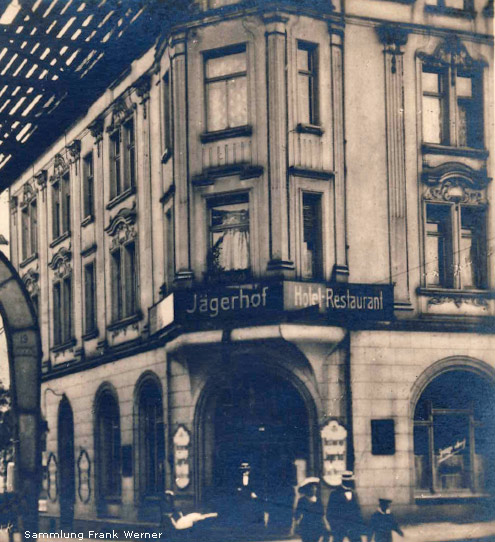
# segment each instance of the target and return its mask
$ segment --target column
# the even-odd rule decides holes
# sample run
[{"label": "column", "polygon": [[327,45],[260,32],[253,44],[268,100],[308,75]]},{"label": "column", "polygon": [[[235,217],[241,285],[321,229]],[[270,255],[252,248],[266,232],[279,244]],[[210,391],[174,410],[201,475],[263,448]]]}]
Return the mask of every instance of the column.
[{"label": "column", "polygon": [[173,170],[175,190],[174,205],[175,229],[175,281],[177,285],[189,285],[193,278],[190,256],[189,177],[188,161],[189,157],[187,135],[187,123],[188,119],[187,108],[187,40],[185,32],[173,35],[171,42],[171,48],[173,107],[174,142],[173,149]]},{"label": "column", "polygon": [[288,146],[287,105],[287,90],[286,23],[288,19],[278,14],[266,14],[264,18],[266,29],[267,87],[268,95],[267,101],[268,149],[268,167],[270,223],[269,249],[270,253],[267,269],[277,275],[292,275],[295,266],[290,257],[288,200],[287,152]]},{"label": "column", "polygon": [[376,29],[379,38],[384,47],[385,93],[388,189],[390,264],[390,280],[395,286],[395,309],[410,309],[408,266],[406,188],[404,105],[403,82],[403,53],[400,48],[407,43],[407,31],[397,26],[382,25]]},{"label": "column", "polygon": [[332,124],[334,175],[334,205],[335,227],[334,231],[335,241],[335,263],[332,272],[332,280],[340,282],[347,282],[349,274],[347,256],[346,198],[345,171],[345,147],[344,124],[343,71],[343,35],[341,30],[329,26],[331,57],[332,104],[333,118]]}]

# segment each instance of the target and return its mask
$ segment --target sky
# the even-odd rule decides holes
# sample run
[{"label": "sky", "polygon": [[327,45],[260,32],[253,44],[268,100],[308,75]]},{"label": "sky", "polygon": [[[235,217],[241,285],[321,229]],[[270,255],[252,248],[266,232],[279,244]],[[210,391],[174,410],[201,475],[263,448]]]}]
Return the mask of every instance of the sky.
[{"label": "sky", "polygon": [[[3,331],[3,323],[0,316],[0,380],[6,385],[8,381],[8,367],[7,348],[5,334]],[[9,237],[9,216],[8,195],[8,191],[5,191],[0,194],[0,232],[8,241]],[[0,249],[9,257],[9,246],[0,245]]]}]

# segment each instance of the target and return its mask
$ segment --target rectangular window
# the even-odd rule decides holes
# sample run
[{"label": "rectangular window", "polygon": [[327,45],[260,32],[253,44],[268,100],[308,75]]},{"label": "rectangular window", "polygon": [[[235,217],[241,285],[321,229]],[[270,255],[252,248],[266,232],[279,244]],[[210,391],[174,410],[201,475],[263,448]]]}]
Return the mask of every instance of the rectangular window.
[{"label": "rectangular window", "polygon": [[483,148],[483,113],[481,75],[478,71],[464,71],[455,65],[448,68],[441,68],[424,65],[422,75],[423,142],[428,143],[462,147]]},{"label": "rectangular window", "polygon": [[113,297],[113,317],[116,322],[134,315],[137,311],[137,271],[135,243],[128,243],[121,246],[112,253],[112,275]]},{"label": "rectangular window", "polygon": [[60,186],[59,181],[52,184],[52,235],[53,239],[57,239],[61,234],[61,215]]},{"label": "rectangular window", "polygon": [[175,273],[174,242],[174,221],[173,208],[171,208],[166,211],[165,216],[165,223],[166,231],[165,235],[166,243],[166,281],[167,287],[169,290],[174,278]]},{"label": "rectangular window", "polygon": [[84,265],[84,278],[85,320],[85,333],[92,333],[96,328],[96,286],[95,261]]},{"label": "rectangular window", "polygon": [[35,198],[28,203],[25,206],[22,210],[21,221],[22,219],[22,259],[24,260],[37,253],[37,203]]},{"label": "rectangular window", "polygon": [[172,101],[171,88],[170,73],[171,72],[167,71],[164,76],[163,81],[164,103],[163,102],[164,110],[164,154],[168,155],[171,153],[173,146],[172,117]]},{"label": "rectangular window", "polygon": [[72,285],[71,276],[67,276],[61,280],[54,283],[53,288],[53,326],[54,346],[64,345],[72,339],[72,322],[73,318],[72,311]]},{"label": "rectangular window", "polygon": [[110,194],[112,199],[118,196],[135,185],[136,175],[136,160],[135,137],[134,120],[130,117],[124,124],[114,131],[110,137],[111,167],[111,181]]},{"label": "rectangular window", "polygon": [[58,180],[52,184],[52,231],[53,239],[56,239],[62,235],[70,232],[71,224],[71,197],[70,176],[68,172]]},{"label": "rectangular window", "polygon": [[114,198],[122,192],[121,169],[121,147],[120,143],[121,137],[121,131],[119,128],[111,135],[110,140],[111,164],[111,175],[112,179],[111,188],[111,198]]},{"label": "rectangular window", "polygon": [[425,273],[427,286],[435,287],[465,289],[486,289],[486,271],[487,267],[486,242],[486,209],[482,206],[470,206],[458,204],[440,204],[428,203],[426,207]]},{"label": "rectangular window", "polygon": [[318,50],[317,45],[305,42],[298,42],[297,57],[298,79],[299,115],[299,120],[301,124],[319,125],[318,97]]},{"label": "rectangular window", "polygon": [[212,204],[210,208],[210,242],[209,265],[210,271],[215,275],[228,273],[233,274],[250,270],[250,238],[249,205],[247,196],[240,196],[224,202]]},{"label": "rectangular window", "polygon": [[205,56],[205,84],[207,131],[215,131],[247,125],[248,121],[247,110],[247,61],[245,44],[226,50],[211,52]]},{"label": "rectangular window", "polygon": [[303,279],[317,278],[321,278],[323,273],[322,242],[321,196],[322,195],[305,193],[302,199],[302,271],[301,275]]},{"label": "rectangular window", "polygon": [[135,186],[136,167],[135,158],[135,132],[133,119],[129,119],[124,125],[125,147],[124,146],[125,162],[124,191],[134,186]]},{"label": "rectangular window", "polygon": [[70,180],[70,176],[67,172],[62,179],[62,215],[61,220],[63,229],[62,233],[70,232],[71,226],[71,199]]},{"label": "rectangular window", "polygon": [[91,152],[85,156],[83,160],[83,197],[84,207],[83,212],[85,218],[94,216],[94,174],[93,153]]},{"label": "rectangular window", "polygon": [[423,140],[426,142],[440,144],[447,144],[448,140],[448,87],[446,79],[446,72],[442,70],[431,69],[424,65],[422,82],[423,84]]}]

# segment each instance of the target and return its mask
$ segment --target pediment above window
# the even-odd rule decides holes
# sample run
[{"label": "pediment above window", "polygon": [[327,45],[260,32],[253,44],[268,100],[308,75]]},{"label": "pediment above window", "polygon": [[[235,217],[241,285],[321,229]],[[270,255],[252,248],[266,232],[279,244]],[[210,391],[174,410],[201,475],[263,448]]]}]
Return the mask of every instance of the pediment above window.
[{"label": "pediment above window", "polygon": [[417,55],[424,61],[433,65],[444,65],[459,66],[468,69],[476,68],[478,69],[486,65],[486,62],[472,58],[464,45],[458,36],[454,34],[455,35],[450,35],[437,46],[433,54],[429,54],[422,52]]},{"label": "pediment above window", "polygon": [[464,164],[455,162],[448,162],[435,167],[424,167],[421,177],[423,183],[432,186],[455,180],[469,188],[481,190],[487,186],[491,180],[487,175],[486,169],[476,170]]},{"label": "pediment above window", "polygon": [[31,268],[26,272],[22,278],[24,284],[28,292],[31,296],[39,294],[40,290],[39,281],[39,273],[35,270]]},{"label": "pediment above window", "polygon": [[137,214],[135,204],[130,208],[124,208],[120,209],[118,213],[114,217],[110,219],[109,225],[104,229],[110,236],[114,236],[122,226],[130,226],[136,223]]},{"label": "pediment above window", "polygon": [[119,97],[114,103],[111,112],[111,122],[107,129],[107,132],[111,132],[115,130],[125,122],[133,113],[136,107],[136,104],[132,102],[128,96],[126,97]]},{"label": "pediment above window", "polygon": [[50,179],[51,183],[55,181],[62,177],[63,175],[69,171],[69,165],[68,161],[66,161],[61,153],[57,153],[54,158],[54,172]]},{"label": "pediment above window", "polygon": [[71,262],[72,254],[70,249],[65,247],[61,247],[54,255],[52,259],[49,264],[50,268],[54,271],[57,277],[61,278],[70,274],[71,270]]},{"label": "pediment above window", "polygon": [[21,205],[21,207],[24,207],[28,205],[36,196],[36,191],[35,189],[30,182],[28,182],[24,184],[23,189]]}]

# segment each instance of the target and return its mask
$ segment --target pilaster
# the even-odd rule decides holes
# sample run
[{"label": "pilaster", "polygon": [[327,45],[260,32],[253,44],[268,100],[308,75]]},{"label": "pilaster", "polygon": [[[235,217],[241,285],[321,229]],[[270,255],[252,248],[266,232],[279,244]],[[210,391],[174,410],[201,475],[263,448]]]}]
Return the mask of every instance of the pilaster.
[{"label": "pilaster", "polygon": [[174,155],[173,172],[175,187],[174,209],[175,225],[174,231],[176,252],[175,257],[175,280],[178,285],[189,285],[194,276],[191,269],[190,246],[190,215],[189,172],[188,161],[189,157],[188,138],[187,83],[187,37],[185,33],[178,33],[173,36],[171,41],[172,51],[171,60],[173,77],[172,82],[174,126],[174,140],[173,151]]},{"label": "pilaster", "polygon": [[332,132],[333,141],[334,185],[334,206],[335,226],[334,230],[335,242],[335,263],[332,273],[332,279],[341,282],[347,282],[349,273],[347,255],[346,199],[345,158],[344,109],[343,66],[343,36],[341,31],[336,31],[333,27],[329,27],[331,53],[332,109],[333,113]]},{"label": "pilaster", "polygon": [[265,14],[264,19],[266,27],[267,89],[268,93],[267,116],[268,133],[267,143],[268,151],[269,207],[270,213],[269,260],[267,269],[278,275],[292,275],[295,264],[291,261],[289,237],[288,192],[287,160],[288,139],[287,111],[287,38],[286,23],[288,19],[278,14]]},{"label": "pilaster", "polygon": [[403,53],[401,49],[407,42],[407,31],[397,26],[382,25],[376,29],[379,38],[384,47],[385,92],[386,116],[387,171],[388,177],[389,233],[390,257],[390,280],[395,284],[395,309],[410,309],[408,265],[406,186],[405,144],[403,73]]}]

